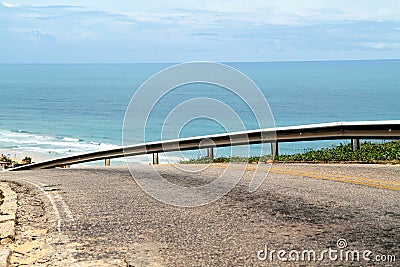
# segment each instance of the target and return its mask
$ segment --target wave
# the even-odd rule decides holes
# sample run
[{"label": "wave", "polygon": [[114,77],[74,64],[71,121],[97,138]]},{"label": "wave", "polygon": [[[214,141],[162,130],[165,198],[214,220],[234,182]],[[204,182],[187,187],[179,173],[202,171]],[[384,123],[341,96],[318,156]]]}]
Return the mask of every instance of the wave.
[{"label": "wave", "polygon": [[64,137],[62,140],[70,142],[74,142],[83,141],[81,139],[68,137]]},{"label": "wave", "polygon": [[[75,155],[83,153],[119,148],[120,146],[113,144],[101,142],[83,140],[78,138],[67,136],[61,137],[46,135],[35,134],[24,131],[18,131],[0,130],[0,149],[1,153],[8,153],[11,151],[19,151],[24,152],[29,155],[29,152],[43,155],[43,158],[54,158]],[[152,163],[152,155],[140,155],[131,157],[123,158],[113,159],[114,164],[121,165],[125,165],[125,163],[144,164]],[[176,163],[181,160],[191,158],[195,155],[178,155],[179,152],[171,152],[167,154],[160,153],[159,157],[160,163]]]},{"label": "wave", "polygon": [[51,153],[61,156],[67,156],[82,153],[117,148],[120,146],[114,144],[90,141],[85,141],[81,139],[67,136],[61,137],[46,135],[35,134],[24,131],[18,131],[0,130],[0,149],[15,148],[13,149],[35,152],[48,154]]}]

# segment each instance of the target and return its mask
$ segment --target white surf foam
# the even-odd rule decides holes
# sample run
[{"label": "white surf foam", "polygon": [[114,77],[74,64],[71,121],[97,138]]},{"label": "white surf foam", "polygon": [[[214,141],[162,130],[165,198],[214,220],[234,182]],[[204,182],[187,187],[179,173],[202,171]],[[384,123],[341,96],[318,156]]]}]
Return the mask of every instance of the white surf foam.
[{"label": "white surf foam", "polygon": [[114,144],[86,141],[72,137],[59,137],[29,133],[21,131],[17,132],[16,131],[0,130],[0,149],[5,150],[8,148],[16,148],[20,150],[36,152],[48,154],[49,153],[53,153],[60,156],[65,156],[87,152],[111,149],[120,147]]},{"label": "white surf foam", "polygon": [[[0,152],[6,154],[10,154],[9,151],[14,150],[24,152],[29,155],[29,152],[41,154],[46,158],[55,158],[80,154],[83,153],[119,148],[120,146],[114,144],[82,140],[78,138],[67,136],[63,137],[35,134],[22,131],[18,131],[0,130]],[[148,164],[152,162],[152,155],[141,155],[133,157],[112,159],[112,160],[116,165],[122,165],[127,163],[142,164]],[[186,158],[182,155],[179,155],[179,152],[172,152],[167,154],[161,153],[159,155],[159,159],[160,163],[177,163]]]}]

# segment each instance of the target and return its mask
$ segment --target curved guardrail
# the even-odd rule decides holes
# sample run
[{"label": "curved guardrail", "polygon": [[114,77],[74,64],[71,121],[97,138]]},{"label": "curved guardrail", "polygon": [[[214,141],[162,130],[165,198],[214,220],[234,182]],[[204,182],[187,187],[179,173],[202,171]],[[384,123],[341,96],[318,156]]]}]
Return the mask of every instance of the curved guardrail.
[{"label": "curved guardrail", "polygon": [[99,160],[147,154],[159,155],[156,153],[205,148],[266,143],[272,143],[272,155],[278,155],[278,142],[315,141],[313,140],[320,140],[352,139],[353,147],[356,150],[359,146],[359,139],[400,139],[400,120],[392,120],[390,121],[340,122],[317,124],[263,129],[193,137],[163,141],[144,143],[126,147],[71,156],[46,161],[17,167],[9,170],[11,171],[53,168]]}]

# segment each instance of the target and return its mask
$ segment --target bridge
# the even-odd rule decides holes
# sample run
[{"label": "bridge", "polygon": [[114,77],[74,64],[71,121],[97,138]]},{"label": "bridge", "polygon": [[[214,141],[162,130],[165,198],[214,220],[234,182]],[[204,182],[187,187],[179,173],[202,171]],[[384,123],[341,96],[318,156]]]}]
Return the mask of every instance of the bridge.
[{"label": "bridge", "polygon": [[158,153],[176,151],[193,150],[201,148],[207,148],[209,157],[213,157],[213,148],[218,147],[245,145],[267,143],[271,144],[272,157],[278,155],[279,148],[279,143],[288,142],[306,141],[327,140],[339,140],[350,139],[354,150],[360,149],[360,139],[400,139],[400,120],[390,120],[388,121],[369,121],[347,122],[340,122],[271,128],[227,133],[170,140],[145,143],[108,150],[93,152],[71,156],[25,165],[10,169],[10,171],[41,169],[47,169],[100,160],[105,160],[107,166],[110,164],[110,159],[115,158],[148,154],[153,154],[153,164],[158,164]]}]

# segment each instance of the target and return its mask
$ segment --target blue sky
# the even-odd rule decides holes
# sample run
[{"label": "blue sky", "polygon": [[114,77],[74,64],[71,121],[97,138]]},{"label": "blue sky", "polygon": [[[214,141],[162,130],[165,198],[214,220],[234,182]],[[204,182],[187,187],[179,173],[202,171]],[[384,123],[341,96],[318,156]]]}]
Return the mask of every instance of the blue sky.
[{"label": "blue sky", "polygon": [[196,1],[191,0],[181,1],[170,0],[162,1],[111,1],[93,0],[83,1],[77,0],[55,1],[40,0],[34,1],[0,0],[0,62],[7,63],[75,63],[91,62],[95,63],[108,62],[180,62],[201,60],[226,62],[231,61],[272,61],[400,58],[400,0],[394,0],[293,0],[213,1],[208,0]]}]

